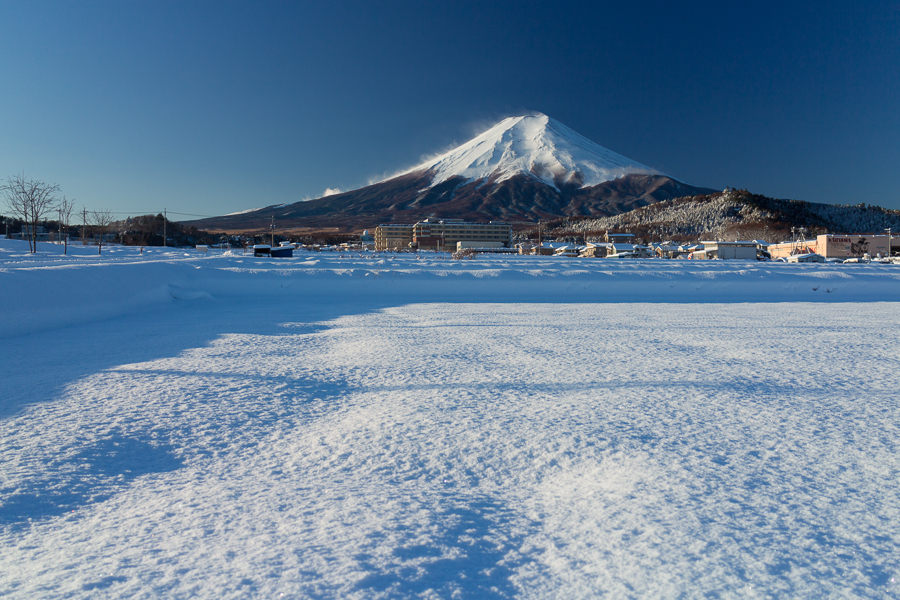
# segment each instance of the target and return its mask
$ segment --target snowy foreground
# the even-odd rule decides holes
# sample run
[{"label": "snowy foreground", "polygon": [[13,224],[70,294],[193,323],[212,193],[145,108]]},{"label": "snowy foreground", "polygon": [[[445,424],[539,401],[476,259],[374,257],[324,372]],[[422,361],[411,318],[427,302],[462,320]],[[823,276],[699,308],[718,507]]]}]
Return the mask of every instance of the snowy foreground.
[{"label": "snowy foreground", "polygon": [[402,256],[303,254],[284,260],[171,251],[73,249],[67,258],[49,246],[29,257],[18,242],[0,241],[0,306],[3,312],[0,417],[0,597],[558,598],[627,597],[894,597],[900,593],[900,487],[897,452],[900,382],[900,267],[889,265],[816,265],[505,257],[458,261]]}]

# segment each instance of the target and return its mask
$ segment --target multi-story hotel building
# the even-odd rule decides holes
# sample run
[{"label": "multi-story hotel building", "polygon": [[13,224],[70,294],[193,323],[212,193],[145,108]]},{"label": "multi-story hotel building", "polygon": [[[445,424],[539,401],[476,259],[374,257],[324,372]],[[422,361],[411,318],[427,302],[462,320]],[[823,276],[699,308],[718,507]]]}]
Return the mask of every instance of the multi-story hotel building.
[{"label": "multi-story hotel building", "polygon": [[375,250],[409,250],[411,244],[413,239],[413,233],[414,225],[410,224],[398,224],[396,225],[387,224],[379,225],[375,230]]},{"label": "multi-story hotel building", "polygon": [[435,250],[455,251],[459,242],[480,243],[488,247],[511,247],[512,229],[509,224],[499,222],[481,223],[466,222],[461,219],[445,219],[429,218],[412,225],[379,225],[375,231],[375,250],[404,249]]}]

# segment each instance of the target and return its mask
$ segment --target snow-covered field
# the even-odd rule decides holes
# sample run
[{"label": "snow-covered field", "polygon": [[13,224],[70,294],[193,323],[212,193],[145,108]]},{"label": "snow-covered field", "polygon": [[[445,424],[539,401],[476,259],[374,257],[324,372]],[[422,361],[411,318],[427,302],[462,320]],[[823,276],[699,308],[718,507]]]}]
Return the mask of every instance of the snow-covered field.
[{"label": "snow-covered field", "polygon": [[900,266],[487,257],[464,262],[406,255],[299,254],[293,259],[267,259],[179,250],[72,249],[66,258],[49,245],[30,257],[20,242],[0,241],[0,376],[0,594],[15,597],[553,598],[630,597],[894,597],[900,593],[900,486],[897,453],[900,380]]}]

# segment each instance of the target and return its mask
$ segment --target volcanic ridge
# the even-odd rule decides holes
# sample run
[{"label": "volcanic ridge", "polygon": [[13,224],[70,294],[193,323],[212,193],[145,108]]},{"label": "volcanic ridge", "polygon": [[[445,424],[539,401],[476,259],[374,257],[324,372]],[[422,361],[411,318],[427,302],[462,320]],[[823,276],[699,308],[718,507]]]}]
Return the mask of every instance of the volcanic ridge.
[{"label": "volcanic ridge", "polygon": [[266,228],[274,216],[280,227],[331,228],[347,231],[389,223],[413,222],[427,217],[458,218],[474,221],[534,222],[538,220],[572,216],[604,217],[619,214],[663,200],[714,191],[691,186],[605,148],[543,114],[507,118],[476,137],[452,150],[393,177],[362,188],[313,200],[274,206],[191,222],[198,227],[213,230]]}]

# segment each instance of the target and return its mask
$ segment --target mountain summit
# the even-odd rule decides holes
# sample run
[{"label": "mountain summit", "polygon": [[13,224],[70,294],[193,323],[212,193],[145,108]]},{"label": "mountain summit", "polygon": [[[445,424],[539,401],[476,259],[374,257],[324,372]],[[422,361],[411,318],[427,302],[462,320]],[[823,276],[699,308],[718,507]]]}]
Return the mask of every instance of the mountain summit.
[{"label": "mountain summit", "polygon": [[468,181],[484,180],[501,183],[521,174],[534,178],[558,190],[564,184],[574,184],[580,187],[591,187],[631,174],[662,174],[653,169],[616,153],[593,142],[562,124],[542,114],[506,118],[487,131],[453,150],[426,162],[406,172],[431,172],[433,176],[431,188],[455,177],[460,177]]},{"label": "mountain summit", "polygon": [[314,200],[276,206],[193,222],[198,227],[216,230],[267,228],[273,216],[281,228],[337,228],[344,231],[356,231],[386,223],[410,223],[429,217],[466,219],[472,221],[504,220],[516,223],[569,216],[611,216],[663,200],[714,191],[688,185],[601,146],[545,115],[509,117],[465,144],[388,179],[353,191],[334,194]]}]

